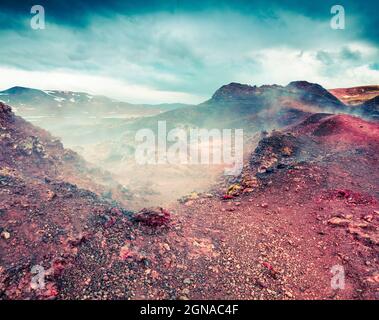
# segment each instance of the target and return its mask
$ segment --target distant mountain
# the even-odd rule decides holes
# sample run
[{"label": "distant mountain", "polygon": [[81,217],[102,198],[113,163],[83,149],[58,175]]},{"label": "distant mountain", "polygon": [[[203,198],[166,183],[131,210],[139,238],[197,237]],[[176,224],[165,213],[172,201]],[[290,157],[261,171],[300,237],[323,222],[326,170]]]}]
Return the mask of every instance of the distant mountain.
[{"label": "distant mountain", "polygon": [[347,88],[342,88],[330,89],[329,91],[335,96],[346,104],[352,106],[358,106],[367,101],[374,98],[379,95],[379,85],[370,85],[366,86],[362,86]]},{"label": "distant mountain", "polygon": [[65,145],[71,147],[78,144],[82,145],[88,143],[98,142],[101,140],[107,140],[112,137],[113,128],[120,123],[138,118],[157,115],[171,110],[183,108],[190,106],[185,104],[175,103],[151,105],[147,104],[132,104],[120,101],[103,96],[89,94],[84,92],[80,92],[49,90],[41,90],[16,86],[0,92],[0,101],[12,106],[13,111],[18,115],[38,126],[49,131],[55,136],[60,137]]},{"label": "distant mountain", "polygon": [[115,100],[104,96],[93,95],[83,92],[62,91],[52,90],[41,90],[16,86],[0,92],[0,101],[12,105],[16,113],[29,119],[50,116],[98,117],[103,118],[111,117],[128,118],[155,115],[167,111],[188,106],[188,105],[178,103],[153,105],[145,104],[132,104]]}]

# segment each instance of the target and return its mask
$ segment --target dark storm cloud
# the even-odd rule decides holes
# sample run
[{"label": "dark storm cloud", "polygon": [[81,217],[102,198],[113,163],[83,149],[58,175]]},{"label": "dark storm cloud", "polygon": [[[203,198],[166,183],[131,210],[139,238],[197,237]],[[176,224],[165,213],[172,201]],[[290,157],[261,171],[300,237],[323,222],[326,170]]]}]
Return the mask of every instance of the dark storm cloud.
[{"label": "dark storm cloud", "polygon": [[56,23],[74,27],[85,27],[94,15],[111,16],[115,14],[126,15],[140,14],[163,11],[168,12],[187,12],[218,9],[230,9],[264,18],[273,15],[276,9],[287,10],[316,19],[327,19],[331,6],[338,4],[343,5],[346,10],[347,19],[352,15],[360,17],[362,36],[379,43],[379,14],[379,1],[375,0],[358,1],[354,0],[331,0],[309,1],[287,0],[273,0],[269,1],[259,0],[126,0],[122,1],[112,0],[105,1],[101,0],[23,0],[19,1],[9,0],[2,0],[0,4],[1,12],[1,28],[14,28],[16,19],[21,19],[27,15],[32,5],[37,4],[43,5],[50,19]]},{"label": "dark storm cloud", "polygon": [[275,18],[276,10],[284,10],[303,15],[315,19],[326,20],[330,18],[330,8],[336,4],[343,5],[346,11],[347,28],[350,18],[359,18],[360,36],[365,39],[379,45],[379,0],[358,1],[354,0],[332,0],[310,1],[286,0],[273,0],[269,1],[259,0],[144,0],[109,0],[105,1],[101,0],[23,0],[19,1],[9,0],[2,0],[0,4],[0,29],[22,29],[26,27],[26,23],[21,22],[30,16],[30,8],[36,4],[44,5],[48,21],[74,28],[85,28],[91,22],[92,18],[100,16],[109,17],[116,15],[130,15],[157,12],[191,12],[211,10],[231,10],[238,11],[246,15],[251,15],[262,18]]}]

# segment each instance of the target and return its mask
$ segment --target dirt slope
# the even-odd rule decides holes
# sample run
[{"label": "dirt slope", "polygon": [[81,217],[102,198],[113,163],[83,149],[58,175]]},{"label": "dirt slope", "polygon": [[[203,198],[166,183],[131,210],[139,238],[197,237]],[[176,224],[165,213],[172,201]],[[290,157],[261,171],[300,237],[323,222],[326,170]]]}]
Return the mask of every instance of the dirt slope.
[{"label": "dirt slope", "polygon": [[48,298],[57,296],[56,284],[50,281],[44,291],[34,292],[30,286],[33,266],[42,265],[53,277],[76,256],[76,245],[80,243],[96,230],[95,226],[112,224],[115,216],[124,214],[117,206],[102,199],[94,193],[78,187],[80,186],[99,193],[109,190],[105,186],[92,181],[91,176],[102,182],[112,183],[111,177],[89,168],[85,162],[73,152],[63,148],[62,144],[46,132],[31,125],[13,114],[9,106],[0,104],[0,220],[0,298]]}]

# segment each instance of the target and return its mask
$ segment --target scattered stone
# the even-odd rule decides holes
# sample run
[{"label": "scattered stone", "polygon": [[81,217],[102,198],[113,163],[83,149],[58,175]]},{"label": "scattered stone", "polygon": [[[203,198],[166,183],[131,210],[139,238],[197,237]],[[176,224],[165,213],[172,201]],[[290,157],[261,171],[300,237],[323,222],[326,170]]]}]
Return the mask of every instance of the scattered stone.
[{"label": "scattered stone", "polygon": [[6,240],[8,240],[10,238],[11,234],[7,231],[3,231],[2,233],[1,231],[1,238],[2,238]]},{"label": "scattered stone", "polygon": [[363,219],[368,222],[372,222],[373,218],[373,215],[370,214],[365,216],[364,215]]},{"label": "scattered stone", "polygon": [[195,200],[199,198],[199,196],[196,192],[192,192],[188,197],[188,199]]},{"label": "scattered stone", "polygon": [[132,256],[132,253],[130,249],[129,248],[128,244],[126,244],[122,247],[121,247],[119,255],[120,260],[122,260],[123,261]]},{"label": "scattered stone", "polygon": [[166,210],[160,207],[156,208],[148,208],[150,209],[145,208],[141,210],[133,216],[133,220],[137,222],[140,222],[145,225],[153,227],[168,226],[171,220],[171,214]]},{"label": "scattered stone", "polygon": [[351,222],[350,220],[337,217],[334,217],[330,219],[329,218],[328,223],[335,226],[340,226],[347,227],[350,223]]},{"label": "scattered stone", "polygon": [[255,281],[256,285],[260,287],[261,288],[265,288],[268,286],[260,279],[256,279]]},{"label": "scattered stone", "polygon": [[374,275],[370,277],[367,278],[366,281],[371,283],[378,284],[379,284],[379,274],[375,274],[377,275]]},{"label": "scattered stone", "polygon": [[47,192],[47,200],[50,201],[56,197],[56,195],[53,191],[49,190]]},{"label": "scattered stone", "polygon": [[158,279],[159,278],[159,274],[156,270],[152,270],[151,274],[151,278],[154,279]]},{"label": "scattered stone", "polygon": [[333,190],[329,191],[327,195],[324,198],[331,200],[335,199],[338,200],[344,200],[347,204],[362,205],[375,204],[376,200],[370,195],[364,194],[347,189],[342,189],[344,190]]},{"label": "scattered stone", "polygon": [[364,228],[368,228],[369,224],[365,222],[352,222],[350,225],[350,226],[355,227]]},{"label": "scattered stone", "polygon": [[227,195],[234,196],[235,196],[239,195],[242,189],[242,186],[238,184],[231,184],[233,185],[229,186],[227,193]]},{"label": "scattered stone", "polygon": [[277,277],[279,273],[271,264],[267,262],[263,262],[262,264],[269,272],[271,276],[275,279],[277,279]]},{"label": "scattered stone", "polygon": [[372,243],[376,245],[379,245],[379,236],[375,234],[371,234],[364,232],[359,228],[355,227],[349,227],[348,230],[348,232],[352,234],[359,239],[359,240],[369,242],[367,243]]},{"label": "scattered stone", "polygon": [[189,295],[190,291],[188,288],[186,288],[182,290],[182,294],[187,295]]}]

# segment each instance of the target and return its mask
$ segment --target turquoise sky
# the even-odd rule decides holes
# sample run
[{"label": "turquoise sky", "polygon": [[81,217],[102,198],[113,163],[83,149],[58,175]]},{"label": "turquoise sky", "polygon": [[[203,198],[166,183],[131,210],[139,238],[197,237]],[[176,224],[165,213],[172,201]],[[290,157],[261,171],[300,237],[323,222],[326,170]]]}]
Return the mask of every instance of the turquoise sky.
[{"label": "turquoise sky", "polygon": [[[0,5],[0,89],[18,85],[47,89],[76,90],[105,95],[126,101],[155,103],[170,102],[198,103],[208,98],[221,85],[232,82],[238,82],[258,85],[275,83],[284,85],[293,80],[306,80],[319,83],[326,87],[341,87],[368,84],[379,84],[379,1],[316,1],[177,1],[111,1],[38,1],[45,9],[46,29],[34,31],[30,26],[30,9],[35,1],[2,1]],[[336,4],[344,5],[346,17],[345,30],[334,30],[330,27],[331,7]]]}]

